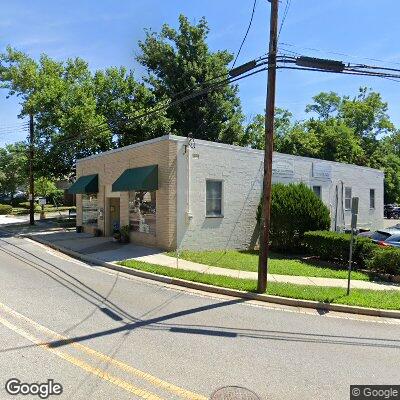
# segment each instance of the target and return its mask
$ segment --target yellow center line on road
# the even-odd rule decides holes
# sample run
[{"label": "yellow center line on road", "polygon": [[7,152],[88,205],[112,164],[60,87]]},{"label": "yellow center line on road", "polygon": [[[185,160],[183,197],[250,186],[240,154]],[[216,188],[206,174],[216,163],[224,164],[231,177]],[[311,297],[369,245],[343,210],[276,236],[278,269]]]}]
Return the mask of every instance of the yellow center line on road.
[{"label": "yellow center line on road", "polygon": [[162,398],[144,389],[137,387],[126,381],[108,373],[100,368],[91,365],[60,350],[49,347],[47,343],[43,343],[39,339],[8,321],[0,316],[0,323],[11,330],[35,344],[47,350],[61,358],[82,369],[94,375],[119,387],[137,396],[147,400],[163,400]]},{"label": "yellow center line on road", "polygon": [[[61,335],[54,331],[21,314],[5,305],[0,302],[0,307],[4,312],[33,326],[38,330],[58,339],[65,341],[66,345],[69,345],[85,353],[90,356],[98,358],[98,359],[109,363],[122,370],[146,381],[159,388],[164,389],[181,397],[191,400],[207,400],[207,397],[182,388],[160,379],[150,374],[133,367],[130,365],[102,353],[79,343],[75,343],[68,337]],[[55,350],[51,347],[45,347],[50,350]]]}]

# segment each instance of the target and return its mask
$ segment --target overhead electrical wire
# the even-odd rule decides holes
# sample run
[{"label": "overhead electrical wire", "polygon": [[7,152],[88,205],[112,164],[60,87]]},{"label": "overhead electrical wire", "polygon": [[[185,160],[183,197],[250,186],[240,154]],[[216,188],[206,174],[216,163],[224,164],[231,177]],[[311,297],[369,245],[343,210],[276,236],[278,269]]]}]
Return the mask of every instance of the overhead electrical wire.
[{"label": "overhead electrical wire", "polygon": [[243,47],[244,43],[245,43],[249,32],[251,28],[255,12],[257,1],[258,0],[254,0],[253,6],[250,19],[249,22],[246,32],[243,38],[238,51],[235,57],[234,61],[232,65],[232,70],[235,66],[237,61]]},{"label": "overhead electrical wire", "polygon": [[279,39],[282,29],[288,14],[291,4],[291,0],[286,0],[286,3],[283,15],[277,37]]},{"label": "overhead electrical wire", "polygon": [[[357,55],[353,55],[345,53],[337,52],[334,51],[315,48],[309,47],[305,47],[297,45],[291,43],[281,42],[282,43],[278,43],[278,48],[285,47],[292,47],[297,48],[303,50],[312,51],[329,54],[345,57],[347,58],[360,59],[377,62],[388,64],[396,65],[400,65],[400,62],[385,60]],[[285,51],[290,52],[292,51],[285,49]],[[301,53],[298,53],[292,52],[299,55]]]},{"label": "overhead electrical wire", "polygon": [[[249,72],[240,76],[226,79],[215,83],[206,87],[206,88],[196,91],[183,97],[179,99],[156,108],[149,110],[144,108],[143,113],[129,119],[129,122],[133,122],[140,119],[150,116],[154,114],[165,110],[169,108],[180,104],[184,102],[208,93],[221,87],[226,85],[256,74],[261,72],[267,70],[267,67],[263,67],[265,62],[256,67],[262,67],[254,71]],[[91,132],[86,131],[67,139],[63,139],[57,142],[57,145],[66,144],[64,143],[72,142],[78,139],[83,138],[83,134],[88,133],[101,133],[106,132],[108,128],[106,129],[100,129],[99,131]]]},{"label": "overhead electrical wire", "polygon": [[[184,90],[174,95],[175,100],[169,102],[150,109],[144,108],[142,113],[128,119],[128,124],[166,110],[172,107],[200,96],[207,94],[212,91],[216,90],[220,87],[230,84],[268,69],[268,57],[262,56],[256,60],[246,63],[235,69],[235,74],[238,70],[238,74],[221,80],[217,80],[226,75],[226,74],[205,81],[202,85],[206,82],[212,82],[205,86],[196,90],[190,89]],[[388,68],[376,66],[370,66],[362,64],[346,64],[343,71],[334,71],[321,68],[299,66],[299,65],[290,66],[285,64],[296,64],[299,58],[304,56],[296,57],[284,54],[280,54],[277,58],[278,63],[282,63],[284,65],[278,65],[276,69],[285,69],[320,72],[337,73],[348,75],[369,76],[392,80],[399,83],[400,82],[400,69]],[[57,141],[57,145],[69,143],[87,137],[86,134],[100,134],[110,130],[109,123],[105,122],[96,127],[90,128],[72,137]],[[188,93],[181,98],[177,98],[179,94]],[[123,135],[126,133],[119,133],[116,135]],[[395,74],[390,72],[399,72],[399,74]]]}]

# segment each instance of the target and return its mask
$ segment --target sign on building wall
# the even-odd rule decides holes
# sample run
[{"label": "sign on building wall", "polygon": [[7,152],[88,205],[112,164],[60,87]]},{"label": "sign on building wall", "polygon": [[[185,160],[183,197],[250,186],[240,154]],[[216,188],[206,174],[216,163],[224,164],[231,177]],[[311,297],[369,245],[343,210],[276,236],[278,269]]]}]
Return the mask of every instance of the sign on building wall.
[{"label": "sign on building wall", "polygon": [[274,176],[279,176],[292,177],[294,174],[294,161],[289,159],[285,160],[280,159],[282,160],[273,160],[272,168],[272,172]]},{"label": "sign on building wall", "polygon": [[323,179],[328,180],[330,180],[332,176],[332,170],[331,165],[330,165],[323,163],[313,163],[312,168],[312,174],[313,178]]}]

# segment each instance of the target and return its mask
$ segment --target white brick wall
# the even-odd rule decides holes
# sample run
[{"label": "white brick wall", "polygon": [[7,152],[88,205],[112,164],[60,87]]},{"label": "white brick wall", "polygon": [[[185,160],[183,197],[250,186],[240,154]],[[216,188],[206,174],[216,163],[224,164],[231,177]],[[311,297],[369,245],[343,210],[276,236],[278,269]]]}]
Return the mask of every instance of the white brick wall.
[{"label": "white brick wall", "polygon": [[[263,160],[263,152],[197,140],[195,149],[191,149],[190,209],[192,217],[189,223],[185,215],[186,207],[185,193],[188,184],[187,171],[187,158],[183,154],[185,141],[180,138],[175,138],[178,142],[178,201],[177,205],[178,215],[178,243],[181,249],[214,249],[247,248],[252,247],[257,240],[256,213],[262,190]],[[360,196],[358,227],[375,228],[381,225],[383,217],[383,173],[377,170],[350,165],[274,153],[274,160],[292,160],[294,164],[294,175],[289,177],[273,176],[273,182],[303,182],[310,186],[317,185],[322,187],[322,199],[334,216],[335,188],[342,180],[345,186],[351,186],[353,196]],[[206,179],[219,179],[223,181],[224,198],[223,203],[223,218],[206,218],[205,213]],[[313,178],[312,169],[313,162],[331,166],[331,178],[327,179]],[[375,188],[375,210],[369,210],[369,188]],[[346,227],[350,225],[350,212],[345,211]]]}]

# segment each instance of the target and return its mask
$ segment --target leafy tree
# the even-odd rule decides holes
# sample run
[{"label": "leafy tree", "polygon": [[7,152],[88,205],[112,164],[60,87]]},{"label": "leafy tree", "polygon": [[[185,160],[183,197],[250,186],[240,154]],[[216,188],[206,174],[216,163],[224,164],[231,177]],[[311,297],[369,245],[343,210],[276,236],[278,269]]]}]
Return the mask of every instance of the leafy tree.
[{"label": "leafy tree", "polygon": [[13,202],[14,196],[17,191],[26,188],[27,180],[27,166],[26,147],[23,143],[19,142],[20,143],[10,144],[0,149],[0,193],[10,195],[12,203]]},{"label": "leafy tree", "polygon": [[[38,163],[36,167],[43,175],[52,176],[62,176],[70,173],[76,157],[83,156],[106,150],[112,147],[112,136],[109,129],[99,129],[98,127],[106,122],[106,118],[97,112],[91,73],[86,62],[81,59],[69,59],[65,62],[58,62],[43,54],[37,62],[24,53],[8,47],[5,53],[0,55],[0,77],[1,87],[9,89],[9,95],[17,95],[21,100],[22,110],[20,116],[25,116],[31,113],[35,115],[35,131]],[[76,140],[79,134],[85,137],[81,140]]]},{"label": "leafy tree", "polygon": [[122,146],[150,139],[170,133],[172,121],[166,117],[166,112],[160,112],[145,118],[135,119],[137,116],[142,114],[144,109],[150,109],[158,104],[157,98],[143,83],[139,83],[135,80],[133,71],[128,71],[122,67],[119,68],[114,67],[101,71],[96,71],[94,78],[95,95],[97,103],[97,111],[105,117],[113,134],[117,136],[117,145]]},{"label": "leafy tree", "polygon": [[63,191],[58,189],[55,184],[54,181],[43,177],[41,177],[35,180],[35,195],[42,197],[48,198],[51,202],[59,203],[63,195]]},{"label": "leafy tree", "polygon": [[[245,128],[243,134],[240,138],[238,144],[242,146],[258,149],[264,149],[265,139],[265,115],[257,114]],[[280,108],[276,108],[275,113],[275,126],[274,149],[281,152],[282,142],[283,138],[287,135],[292,127],[292,123],[291,121],[292,115],[288,110]]]},{"label": "leafy tree", "polygon": [[333,92],[322,92],[317,95],[313,97],[314,103],[306,106],[305,111],[308,113],[312,112],[317,114],[318,119],[326,120],[330,118],[336,114],[340,109],[342,102],[342,100],[339,95]]},{"label": "leafy tree", "polygon": [[[178,31],[165,24],[159,33],[147,31],[145,40],[139,42],[141,53],[136,59],[147,69],[148,74],[144,79],[158,99],[169,98],[172,102],[178,92],[182,96],[217,77],[221,80],[228,75],[228,65],[234,57],[226,51],[211,52],[206,42],[210,30],[204,17],[196,24],[192,25],[185,16],[180,15]],[[167,110],[167,117],[173,121],[172,128],[177,134],[185,136],[192,132],[194,137],[220,142],[231,143],[237,143],[242,133],[242,115],[237,85],[225,85],[213,91],[171,107]]]}]

